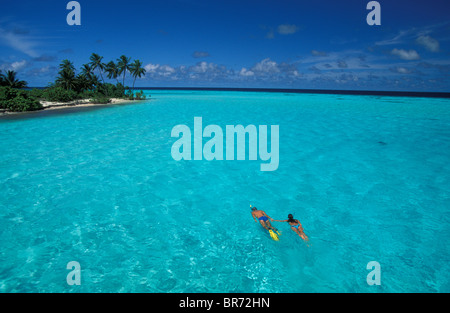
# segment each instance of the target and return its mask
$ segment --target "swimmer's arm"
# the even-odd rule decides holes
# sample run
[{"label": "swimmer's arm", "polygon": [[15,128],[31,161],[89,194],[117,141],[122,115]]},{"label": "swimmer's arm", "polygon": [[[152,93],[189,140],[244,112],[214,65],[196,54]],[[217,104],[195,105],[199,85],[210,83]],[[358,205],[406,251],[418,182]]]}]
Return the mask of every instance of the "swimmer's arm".
[{"label": "swimmer's arm", "polygon": [[275,220],[273,221],[280,222],[286,222],[289,220]]},{"label": "swimmer's arm", "polygon": [[267,217],[272,221],[274,221],[274,219],[269,216],[264,212],[263,211],[263,215],[265,215]]}]

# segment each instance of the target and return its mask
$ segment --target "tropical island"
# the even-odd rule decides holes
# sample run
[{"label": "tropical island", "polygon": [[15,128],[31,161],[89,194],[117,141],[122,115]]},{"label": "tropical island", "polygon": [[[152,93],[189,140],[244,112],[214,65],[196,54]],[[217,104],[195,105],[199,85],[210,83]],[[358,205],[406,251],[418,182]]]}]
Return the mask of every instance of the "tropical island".
[{"label": "tropical island", "polygon": [[[122,54],[117,60],[104,63],[102,56],[92,52],[89,63],[83,64],[78,74],[72,61],[65,59],[59,64],[59,71],[56,79],[45,88],[28,88],[28,82],[18,79],[15,71],[10,70],[5,73],[0,73],[0,113],[35,111],[50,108],[92,104],[104,104],[126,102],[146,99],[143,91],[135,92],[135,83],[137,78],[144,76],[146,71],[139,59],[132,62],[130,58]],[[133,80],[132,88],[125,86],[127,71]],[[115,84],[105,81],[105,77],[116,82]]]}]

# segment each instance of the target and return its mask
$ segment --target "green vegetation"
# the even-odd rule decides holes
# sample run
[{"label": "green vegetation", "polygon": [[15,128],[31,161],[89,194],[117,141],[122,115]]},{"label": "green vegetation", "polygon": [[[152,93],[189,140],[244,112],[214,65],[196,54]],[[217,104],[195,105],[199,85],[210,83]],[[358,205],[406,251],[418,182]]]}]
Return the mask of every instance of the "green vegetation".
[{"label": "green vegetation", "polygon": [[[27,87],[27,82],[18,79],[15,71],[9,71],[5,74],[0,73],[0,109],[11,111],[27,111],[38,110],[43,108],[39,101],[62,102],[69,102],[84,99],[89,99],[94,103],[105,104],[111,102],[111,98],[120,98],[130,100],[143,100],[147,98],[142,91],[134,93],[134,88],[137,77],[141,78],[145,74],[146,70],[142,67],[142,63],[139,59],[130,64],[131,59],[123,55],[118,58],[117,62],[111,61],[107,63],[103,63],[103,57],[95,53],[90,56],[90,62],[82,65],[78,74],[71,60],[63,60],[59,66],[58,74],[54,82],[44,89],[22,90]],[[134,78],[133,83],[133,88],[125,87],[125,81],[127,72]],[[103,74],[110,80],[116,80],[116,84],[105,82]],[[122,82],[118,81],[122,77]]]},{"label": "green vegetation", "polygon": [[21,88],[25,88],[28,84],[24,81],[20,80],[16,78],[16,73],[13,71],[8,71],[5,75],[0,72],[0,109],[16,112],[30,111],[42,109],[42,106],[35,96],[30,93],[20,89]]},{"label": "green vegetation", "polygon": [[17,112],[32,111],[42,109],[42,106],[38,100],[27,92],[23,90],[12,88],[9,86],[0,86],[0,109],[4,109],[13,112]]},{"label": "green vegetation", "polygon": [[138,60],[135,60],[135,62],[131,64],[130,69],[130,71],[133,77],[134,77],[133,86],[133,91],[136,79],[137,77],[141,78],[140,77],[145,74],[146,70],[142,67],[142,62]]},{"label": "green vegetation", "polygon": [[19,80],[16,77],[16,72],[12,71],[7,71],[6,75],[1,74],[1,70],[0,73],[0,86],[6,86],[12,88],[17,88],[19,89],[24,88],[28,85],[25,81]]}]

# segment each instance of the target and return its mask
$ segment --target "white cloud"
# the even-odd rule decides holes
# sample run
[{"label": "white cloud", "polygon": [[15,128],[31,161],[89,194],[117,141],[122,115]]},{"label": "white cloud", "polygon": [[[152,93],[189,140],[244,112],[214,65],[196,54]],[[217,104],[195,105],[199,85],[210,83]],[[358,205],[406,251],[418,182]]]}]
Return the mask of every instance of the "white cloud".
[{"label": "white cloud", "polygon": [[17,72],[24,68],[28,65],[28,62],[25,60],[21,60],[23,61],[18,61],[11,63],[5,63],[0,66],[0,69],[5,72],[11,70]]},{"label": "white cloud", "polygon": [[270,58],[267,58],[263,60],[255,65],[251,70],[254,72],[272,73],[276,73],[280,72],[280,68],[279,70],[277,63],[275,61],[271,61]]},{"label": "white cloud", "polygon": [[37,44],[28,37],[25,32],[10,31],[6,29],[0,27],[0,43],[3,42],[3,44],[28,55],[29,56],[35,58],[40,55],[36,52],[35,52],[34,48]]},{"label": "white cloud", "polygon": [[315,56],[319,56],[323,57],[329,55],[325,52],[316,50],[312,50],[311,53],[311,55]]},{"label": "white cloud", "polygon": [[416,40],[416,43],[425,47],[428,51],[435,52],[439,52],[440,50],[440,46],[439,42],[435,39],[427,35],[421,35],[423,36],[419,36]]},{"label": "white cloud", "polygon": [[156,71],[159,67],[161,65],[157,64],[146,64],[148,65],[144,66],[144,68],[146,71],[151,73],[152,72],[156,72]]},{"label": "white cloud", "polygon": [[252,76],[254,76],[255,75],[253,71],[249,70],[245,69],[247,68],[242,68],[240,72],[240,75],[243,76],[247,77]]},{"label": "white cloud", "polygon": [[266,58],[250,67],[246,66],[235,70],[226,66],[208,62],[199,62],[193,65],[183,65],[175,67],[167,65],[153,64],[151,63],[144,66],[147,71],[145,78],[151,81],[175,81],[189,83],[219,82],[236,83],[245,80],[257,82],[268,81],[278,83],[285,81],[291,84],[302,76],[295,63],[285,63],[287,62],[278,63],[268,58]]},{"label": "white cloud", "polygon": [[15,62],[11,64],[11,68],[12,70],[17,72],[18,71],[25,67],[27,65],[27,61],[26,60],[22,60],[22,61]]},{"label": "white cloud", "polygon": [[265,38],[269,39],[274,39],[275,37],[275,32],[282,35],[288,35],[293,34],[299,31],[300,29],[299,27],[293,24],[284,24],[280,25],[275,29],[272,27],[262,25],[261,28],[267,31]]},{"label": "white cloud", "polygon": [[275,36],[273,28],[272,30],[271,28],[267,34],[266,33],[266,38],[269,39],[273,39]]},{"label": "white cloud", "polygon": [[177,71],[174,68],[168,65],[162,65],[164,66],[160,66],[160,73],[164,76],[169,76],[175,73]]},{"label": "white cloud", "polygon": [[191,55],[195,58],[203,58],[208,57],[211,55],[208,52],[204,51],[196,51]]},{"label": "white cloud", "polygon": [[168,65],[151,64],[147,64],[144,68],[146,69],[147,73],[151,75],[152,76],[161,76],[166,77],[171,76],[171,75],[176,73],[176,70],[172,67]]},{"label": "white cloud", "polygon": [[299,27],[295,25],[287,24],[282,24],[284,25],[279,25],[277,29],[278,33],[284,35],[293,34],[299,31]]},{"label": "white cloud", "polygon": [[392,71],[397,73],[404,74],[410,74],[412,71],[409,69],[402,67],[395,67],[397,68],[393,68]]},{"label": "white cloud", "polygon": [[410,35],[411,33],[415,31],[415,29],[411,29],[406,31],[401,31],[394,37],[390,39],[379,41],[374,44],[379,45],[383,46],[386,45],[390,45],[402,43],[405,37]]},{"label": "white cloud", "polygon": [[408,51],[401,49],[396,49],[396,48],[391,51],[391,54],[397,56],[402,59],[405,60],[416,60],[420,59],[420,57],[418,53],[414,50],[410,50]]},{"label": "white cloud", "polygon": [[297,68],[297,64],[293,63],[285,63],[287,62],[278,63],[274,61],[269,58],[265,58],[251,67],[252,68],[243,67],[235,74],[238,74],[238,77],[231,77],[232,79],[239,78],[245,79],[252,78],[252,81],[268,81],[277,82],[286,81],[291,83],[302,77],[302,75]]},{"label": "white cloud", "polygon": [[339,68],[348,68],[348,64],[343,60],[338,60],[337,65]]},{"label": "white cloud", "polygon": [[173,67],[169,65],[152,64],[148,64],[144,67],[147,70],[146,79],[163,81],[168,80],[187,81],[191,80],[200,81],[214,81],[220,79],[226,79],[235,75],[234,71],[229,69],[224,66],[206,62],[199,62],[194,65],[188,66],[182,65],[177,67]]},{"label": "white cloud", "polygon": [[47,77],[51,75],[55,76],[57,72],[57,68],[55,66],[51,66],[50,65],[46,66],[37,68],[33,68],[25,72],[27,76],[42,77]]},{"label": "white cloud", "polygon": [[404,30],[399,31],[395,36],[389,39],[384,40],[376,42],[375,45],[379,46],[404,44],[412,41],[413,40],[417,39],[417,37],[426,36],[434,32],[439,32],[445,30],[448,26],[448,22],[443,22],[445,23],[440,23],[428,25],[420,27],[414,27]]},{"label": "white cloud", "polygon": [[214,66],[216,66],[212,63],[208,63],[204,61],[197,64],[191,68],[194,72],[202,73],[206,73],[209,70],[214,69]]}]

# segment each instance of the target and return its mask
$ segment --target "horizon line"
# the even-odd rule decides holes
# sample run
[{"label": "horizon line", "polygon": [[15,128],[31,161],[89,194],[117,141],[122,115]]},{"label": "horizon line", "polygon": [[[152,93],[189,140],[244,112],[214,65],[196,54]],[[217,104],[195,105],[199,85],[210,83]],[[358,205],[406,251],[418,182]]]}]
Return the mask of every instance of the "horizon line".
[{"label": "horizon line", "polygon": [[[343,90],[335,89],[307,89],[285,88],[269,88],[247,87],[135,87],[129,89],[138,90],[186,90],[209,91],[226,91],[249,92],[274,92],[297,93],[324,94],[349,95],[363,95],[386,96],[416,97],[437,98],[450,98],[450,92],[419,91],[394,91],[372,90],[351,90],[341,89]],[[35,88],[40,89],[44,89],[49,87],[26,87],[26,89],[31,89]]]}]

